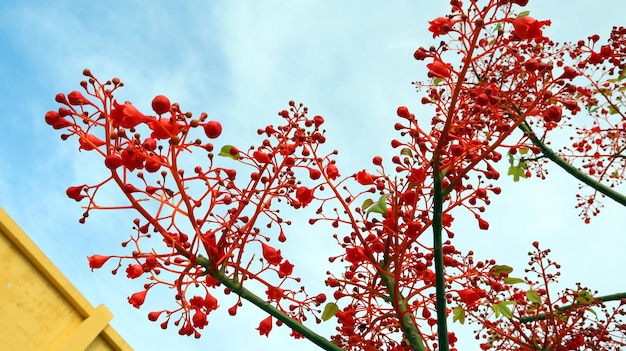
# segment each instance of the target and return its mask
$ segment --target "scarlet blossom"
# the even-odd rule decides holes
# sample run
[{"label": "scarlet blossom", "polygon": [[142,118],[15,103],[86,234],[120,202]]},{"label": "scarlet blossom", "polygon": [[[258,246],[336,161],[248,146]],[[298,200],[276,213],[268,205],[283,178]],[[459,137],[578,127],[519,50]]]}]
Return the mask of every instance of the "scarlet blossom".
[{"label": "scarlet blossom", "polygon": [[105,161],[104,162],[106,167],[109,169],[113,170],[119,167],[123,164],[123,160],[117,155],[113,154],[105,157]]},{"label": "scarlet blossom", "polygon": [[146,297],[147,291],[148,290],[144,290],[144,291],[137,292],[132,295],[128,298],[128,302],[136,308],[138,309],[144,302]]},{"label": "scarlet blossom", "polygon": [[113,127],[133,128],[142,123],[152,120],[150,117],[146,116],[138,110],[129,102],[122,104],[117,103],[117,101],[113,101],[113,108],[110,113],[110,116],[113,122]]},{"label": "scarlet blossom", "polygon": [[438,59],[434,59],[432,63],[427,64],[427,68],[429,69],[429,75],[433,77],[440,78],[446,78],[450,76],[451,75],[451,71],[449,66],[442,61]]},{"label": "scarlet blossom", "polygon": [[562,114],[562,109],[560,106],[556,105],[550,105],[546,110],[544,114],[544,118],[546,122],[558,122],[561,120]]},{"label": "scarlet blossom", "polygon": [[92,134],[83,134],[79,139],[79,150],[93,150],[105,144],[105,142],[94,135]]},{"label": "scarlet blossom", "polygon": [[334,180],[340,176],[337,166],[333,163],[329,163],[326,168],[326,173],[329,178],[333,180]]},{"label": "scarlet blossom", "polygon": [[282,260],[281,252],[270,246],[263,243],[261,243],[262,247],[262,252],[263,256],[268,263],[272,265],[279,265]]},{"label": "scarlet blossom", "polygon": [[368,173],[364,170],[360,171],[356,174],[356,179],[359,184],[364,185],[369,185],[374,184],[374,177],[370,174]]},{"label": "scarlet blossom", "polygon": [[79,92],[77,91],[73,91],[68,94],[67,98],[69,103],[76,106],[81,105],[93,105],[93,103],[92,103]]},{"label": "scarlet blossom", "polygon": [[354,247],[350,248],[346,248],[346,258],[345,256],[346,261],[350,262],[350,263],[354,264],[358,263],[367,259],[367,256],[366,256],[363,248],[359,247]]},{"label": "scarlet blossom", "polygon": [[132,171],[136,169],[144,169],[144,164],[146,157],[141,151],[136,148],[132,146],[129,146],[121,152],[121,157],[124,165],[128,170]]},{"label": "scarlet blossom", "polygon": [[170,101],[166,96],[162,95],[158,95],[153,98],[151,105],[154,112],[160,115],[170,111],[170,107],[171,107]]},{"label": "scarlet blossom", "polygon": [[267,297],[268,295],[268,300],[273,301],[279,301],[283,298],[284,294],[284,290],[280,288],[272,286],[270,286],[266,291]]},{"label": "scarlet blossom", "polygon": [[451,30],[454,23],[452,20],[446,17],[440,17],[428,22],[430,26],[429,26],[428,30],[432,32],[434,38],[440,35],[448,33]]},{"label": "scarlet blossom", "polygon": [[129,265],[126,270],[127,276],[128,278],[133,279],[137,278],[142,275],[144,271],[142,266],[138,264],[129,264]]},{"label": "scarlet blossom", "polygon": [[256,150],[253,154],[254,159],[258,162],[262,164],[266,164],[271,163],[271,160],[269,155],[261,151]]},{"label": "scarlet blossom", "polygon": [[270,336],[269,335],[269,334],[272,329],[272,318],[273,317],[269,316],[268,317],[261,321],[259,327],[255,329],[259,331],[260,335]]},{"label": "scarlet blossom", "polygon": [[94,268],[95,269],[101,268],[110,258],[110,256],[97,255],[93,255],[88,257],[89,266],[93,272]]},{"label": "scarlet blossom", "polygon": [[314,197],[314,190],[308,188],[303,186],[296,188],[296,194],[295,194],[297,199],[303,207],[307,206],[310,202],[311,203]]},{"label": "scarlet blossom", "polygon": [[510,21],[515,29],[514,33],[518,38],[522,40],[531,39],[539,39],[543,37],[542,28],[545,25],[551,25],[551,20],[539,21],[532,17],[528,16],[525,16],[511,20]]},{"label": "scarlet blossom", "polygon": [[151,137],[157,139],[168,139],[172,137],[177,135],[179,131],[179,127],[172,119],[168,118],[160,118],[159,120],[155,119],[151,120],[148,124],[149,128],[152,130]]},{"label": "scarlet blossom", "polygon": [[279,265],[280,268],[278,272],[280,278],[288,276],[292,273],[294,266],[295,265],[291,264],[288,260],[286,260],[282,263]]},{"label": "scarlet blossom", "polygon": [[157,146],[157,142],[156,139],[152,138],[146,138],[142,145],[143,148],[149,151],[152,151],[156,150]]},{"label": "scarlet blossom", "polygon": [[206,311],[210,312],[217,309],[218,307],[218,300],[213,296],[207,292],[206,296],[205,297],[203,305],[208,310]]},{"label": "scarlet blossom", "polygon": [[469,289],[465,289],[458,291],[459,297],[461,301],[470,306],[473,306],[480,298],[485,296],[485,292],[483,290],[479,289],[473,289],[467,288]]},{"label": "scarlet blossom", "polygon": [[207,324],[208,326],[207,316],[205,313],[198,309],[197,309],[192,318],[192,322],[195,328],[203,329]]}]

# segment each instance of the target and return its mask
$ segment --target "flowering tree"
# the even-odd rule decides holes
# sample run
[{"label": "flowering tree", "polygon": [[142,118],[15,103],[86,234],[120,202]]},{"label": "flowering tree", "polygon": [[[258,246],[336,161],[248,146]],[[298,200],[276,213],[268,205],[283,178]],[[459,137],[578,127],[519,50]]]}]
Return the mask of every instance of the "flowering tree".
[{"label": "flowering tree", "polygon": [[[131,251],[126,256],[94,255],[88,258],[92,269],[114,264],[114,274],[122,267],[129,279],[146,279],[144,289],[129,296],[128,302],[139,309],[153,288],[168,287],[174,292],[173,307],[148,312],[148,318],[166,328],[174,323],[180,334],[198,337],[219,305],[216,290],[238,295],[238,301],[227,309],[233,317],[245,299],[268,313],[256,330],[268,336],[274,325],[290,327],[292,337],[309,339],[324,350],[453,350],[457,337],[446,328],[449,315],[454,323],[475,323],[482,350],[614,350],[625,346],[623,316],[626,311],[626,293],[602,296],[580,285],[556,293],[550,286],[557,280],[560,266],[548,258],[549,251],[534,241],[526,276],[515,277],[511,267],[488,260],[476,260],[471,252],[462,252],[454,247],[453,214],[465,210],[475,217],[478,229],[487,230],[490,223],[483,217],[491,196],[499,194],[497,162],[508,163],[508,174],[516,180],[533,176],[545,178],[545,164],[552,161],[587,186],[577,197],[581,218],[587,223],[600,212],[602,196],[626,206],[626,196],[616,191],[624,178],[626,127],[623,110],[626,46],[626,28],[614,28],[604,45],[597,34],[576,43],[555,44],[542,32],[551,21],[535,19],[523,10],[528,0],[451,1],[451,14],[429,21],[429,29],[440,45],[415,50],[414,59],[427,62],[428,80],[415,83],[425,105],[434,107],[431,119],[417,117],[405,106],[398,107],[395,128],[401,135],[390,143],[399,152],[389,160],[373,155],[373,167],[344,176],[334,158],[338,151],[327,150],[323,116],[309,114],[308,108],[293,101],[278,114],[281,122],[257,130],[262,139],[258,146],[238,147],[219,140],[223,126],[203,113],[196,117],[162,95],[154,97],[149,115],[115,97],[123,84],[119,79],[101,81],[86,69],[81,91],[56,95],[60,109],[46,113],[46,123],[63,131],[62,140],[77,139],[80,149],[103,157],[106,174],[101,182],[68,187],[67,196],[86,205],[81,224],[94,209],[136,210],[133,236],[122,244]],[[309,225],[329,224],[337,244],[328,260],[336,266],[323,283],[335,293],[327,297],[320,287],[302,286],[286,251],[284,258],[280,244],[297,234],[292,229],[294,210],[313,209]],[[119,205],[99,204],[97,194],[110,186],[120,188],[128,203]],[[310,321],[337,321],[336,334],[327,340],[310,329]],[[566,130],[572,141],[558,150],[551,147],[550,140],[556,130]],[[575,128],[572,115],[584,115],[585,122]],[[196,155],[209,156],[200,162]]]}]

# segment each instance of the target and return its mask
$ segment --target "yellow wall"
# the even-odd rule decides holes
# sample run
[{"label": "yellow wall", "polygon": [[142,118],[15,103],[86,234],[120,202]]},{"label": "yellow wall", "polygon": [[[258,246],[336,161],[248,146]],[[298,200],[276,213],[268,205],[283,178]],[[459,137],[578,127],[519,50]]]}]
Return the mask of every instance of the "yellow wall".
[{"label": "yellow wall", "polygon": [[111,312],[103,305],[94,308],[37,247],[7,214],[1,207],[0,210],[0,350],[7,351],[45,350],[56,351],[73,351],[84,350],[95,351],[116,350],[123,351],[132,349],[108,323],[112,318]]}]

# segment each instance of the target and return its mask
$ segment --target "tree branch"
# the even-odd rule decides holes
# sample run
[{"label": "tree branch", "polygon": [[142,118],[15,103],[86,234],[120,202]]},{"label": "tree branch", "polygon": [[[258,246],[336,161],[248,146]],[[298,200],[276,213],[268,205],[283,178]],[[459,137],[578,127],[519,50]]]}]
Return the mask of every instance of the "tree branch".
[{"label": "tree branch", "polygon": [[269,314],[281,321],[292,329],[320,347],[324,350],[331,351],[346,351],[305,326],[299,321],[284,313],[265,300],[261,298],[251,291],[245,288],[238,282],[227,277],[223,272],[214,270],[211,266],[210,261],[201,255],[197,257],[196,264],[205,268],[207,274],[218,280],[222,284],[242,298],[250,302]]}]

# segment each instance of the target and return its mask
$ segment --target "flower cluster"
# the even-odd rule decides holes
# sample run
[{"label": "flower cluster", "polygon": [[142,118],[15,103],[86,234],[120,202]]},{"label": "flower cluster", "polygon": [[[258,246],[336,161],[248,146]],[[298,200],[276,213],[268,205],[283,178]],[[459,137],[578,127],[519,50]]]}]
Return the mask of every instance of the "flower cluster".
[{"label": "flower cluster", "polygon": [[[290,109],[279,112],[286,124],[279,126],[269,125],[257,132],[265,137],[260,146],[244,151],[232,145],[223,145],[217,154],[212,142],[222,134],[222,124],[202,113],[197,119],[161,94],[152,100],[153,115],[146,114],[129,102],[120,103],[113,94],[124,85],[118,78],[102,83],[88,70],[84,70],[87,81],[80,82],[85,92],[74,91],[66,95],[58,94],[55,100],[62,105],[58,110],[46,113],[44,121],[55,129],[65,130],[62,140],[77,138],[79,150],[99,154],[109,177],[96,184],[72,186],[67,189],[67,196],[78,202],[87,202],[80,222],[84,223],[91,210],[132,208],[141,216],[134,221],[135,235],[122,245],[133,249],[129,256],[94,255],[88,258],[91,269],[100,268],[113,259],[119,263],[112,273],[116,273],[124,261],[130,261],[124,269],[129,279],[145,278],[149,281],[143,290],[129,297],[129,303],[138,308],[143,304],[149,290],[158,285],[171,286],[176,292],[177,308],[149,313],[150,320],[162,319],[161,327],[166,327],[171,318],[180,313],[180,317],[175,322],[181,334],[200,336],[199,330],[208,324],[207,317],[218,305],[212,291],[222,285],[224,280],[239,281],[256,280],[266,287],[267,298],[280,310],[298,320],[306,319],[306,314],[320,312],[315,308],[325,301],[324,294],[310,296],[301,287],[289,288],[300,279],[293,276],[294,266],[271,241],[280,243],[287,240],[286,231],[291,222],[280,217],[276,203],[282,202],[295,209],[306,207],[316,198],[319,185],[303,186],[297,176],[314,180],[339,178],[339,171],[332,158],[333,154],[318,155],[318,147],[325,142],[322,116],[307,117],[307,107],[290,102]],[[96,202],[96,195],[106,184],[116,184],[122,191],[129,204],[102,206]],[[206,154],[205,166],[193,165],[195,154]],[[252,169],[246,177],[239,176],[238,169],[242,166]],[[155,234],[162,239],[159,246],[149,240]],[[264,258],[259,262],[253,259],[257,251]],[[234,315],[239,302],[228,311]],[[263,326],[261,333],[269,334],[269,329]]]},{"label": "flower cluster", "polygon": [[[221,123],[203,113],[197,118],[161,94],[152,100],[152,113],[146,114],[129,102],[121,103],[113,96],[123,84],[117,79],[102,83],[86,69],[82,90],[56,96],[60,109],[46,113],[45,122],[55,129],[64,130],[62,140],[76,139],[79,150],[100,155],[107,177],[102,182],[68,187],[67,197],[87,204],[81,223],[96,209],[133,209],[138,213],[131,238],[122,244],[132,250],[127,256],[92,255],[88,260],[92,270],[117,261],[114,274],[122,267],[128,279],[147,279],[143,290],[129,296],[129,303],[140,309],[150,290],[162,285],[173,288],[177,307],[148,313],[148,318],[166,328],[172,319],[180,334],[198,337],[219,305],[217,290],[240,297],[227,311],[234,316],[245,298],[271,314],[258,323],[258,334],[268,336],[274,325],[289,325],[295,338],[321,339],[298,327],[312,316],[317,323],[334,318],[337,331],[325,349],[366,350],[455,350],[456,336],[445,328],[449,313],[455,322],[477,322],[483,350],[546,349],[554,350],[605,349],[624,346],[623,333],[624,299],[611,311],[601,303],[622,298],[599,298],[581,285],[555,296],[549,289],[559,276],[558,267],[535,242],[528,273],[537,277],[515,278],[511,267],[488,260],[476,260],[472,252],[460,252],[454,245],[453,221],[460,211],[470,212],[480,230],[490,229],[485,213],[493,195],[501,194],[499,162],[509,162],[508,174],[515,179],[546,175],[544,164],[549,158],[594,189],[592,196],[578,195],[584,221],[598,213],[597,192],[618,199],[608,188],[621,184],[626,168],[624,114],[626,28],[614,28],[608,43],[600,46],[598,35],[576,43],[555,44],[545,33],[552,22],[531,17],[527,11],[517,13],[529,0],[490,0],[484,5],[451,0],[451,13],[428,22],[433,38],[445,39],[437,46],[416,49],[414,59],[426,62],[429,80],[415,84],[422,93],[421,105],[434,111],[429,124],[416,117],[415,109],[400,105],[395,112],[399,120],[393,127],[400,135],[390,143],[396,152],[387,165],[381,156],[372,157],[372,166],[342,177],[333,152],[325,152],[324,117],[308,115],[308,108],[291,100],[288,108],[277,113],[283,122],[256,130],[263,141],[246,149],[227,144],[216,146],[223,132]],[[332,228],[337,247],[328,260],[340,267],[328,272],[325,284],[332,293],[332,300],[323,293],[309,294],[294,274],[296,268],[281,245],[290,235],[289,210],[312,209],[311,226],[326,221]],[[545,140],[572,123],[573,116],[587,112],[593,118],[593,126],[578,129],[570,144],[555,153]],[[119,187],[128,203],[121,205],[99,205],[95,195],[108,183]],[[592,320],[593,307],[601,307],[603,315]],[[191,155],[204,155],[202,162]]]}]

